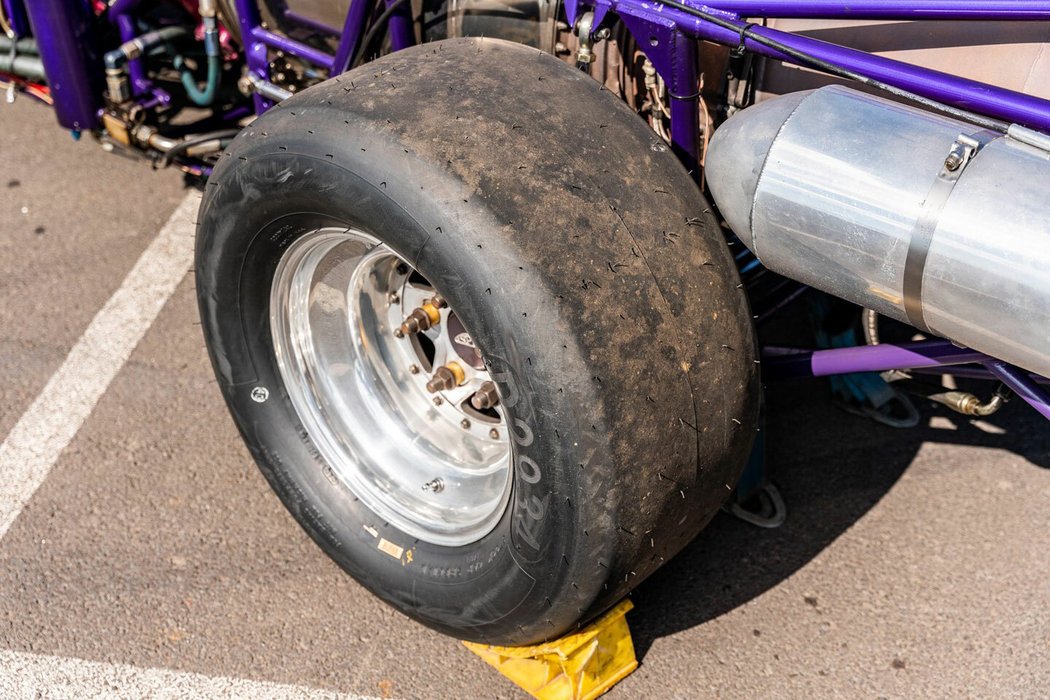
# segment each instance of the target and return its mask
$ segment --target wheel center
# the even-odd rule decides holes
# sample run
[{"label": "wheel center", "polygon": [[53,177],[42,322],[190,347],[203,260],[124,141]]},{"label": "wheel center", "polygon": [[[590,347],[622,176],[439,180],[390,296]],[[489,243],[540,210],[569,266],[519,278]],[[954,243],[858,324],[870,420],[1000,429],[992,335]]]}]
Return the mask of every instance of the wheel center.
[{"label": "wheel center", "polygon": [[477,370],[485,370],[484,361],[473,340],[463,324],[454,313],[450,313],[447,320],[447,332],[451,345],[459,357],[470,366]]}]

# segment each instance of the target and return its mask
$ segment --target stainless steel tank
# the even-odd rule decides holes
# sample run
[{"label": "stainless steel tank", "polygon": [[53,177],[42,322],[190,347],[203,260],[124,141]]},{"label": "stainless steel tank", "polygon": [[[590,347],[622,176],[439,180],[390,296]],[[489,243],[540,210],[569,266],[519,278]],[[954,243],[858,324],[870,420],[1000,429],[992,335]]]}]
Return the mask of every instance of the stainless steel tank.
[{"label": "stainless steel tank", "polygon": [[1050,138],[1017,127],[1014,138],[836,85],[777,98],[744,110],[717,129],[708,152],[706,177],[716,202],[731,227],[766,266],[779,273],[1043,375],[1050,373]]}]

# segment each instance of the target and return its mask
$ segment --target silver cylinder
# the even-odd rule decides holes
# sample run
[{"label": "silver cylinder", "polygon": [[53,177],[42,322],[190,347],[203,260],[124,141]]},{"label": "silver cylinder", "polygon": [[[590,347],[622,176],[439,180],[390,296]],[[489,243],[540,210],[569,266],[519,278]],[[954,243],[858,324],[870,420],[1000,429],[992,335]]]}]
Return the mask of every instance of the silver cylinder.
[{"label": "silver cylinder", "polygon": [[1040,374],[1050,376],[1050,156],[1037,133],[1013,128],[1016,139],[836,85],[771,100],[747,109],[725,123],[713,136],[706,162],[706,176],[714,198],[730,226],[767,267],[786,276]]}]

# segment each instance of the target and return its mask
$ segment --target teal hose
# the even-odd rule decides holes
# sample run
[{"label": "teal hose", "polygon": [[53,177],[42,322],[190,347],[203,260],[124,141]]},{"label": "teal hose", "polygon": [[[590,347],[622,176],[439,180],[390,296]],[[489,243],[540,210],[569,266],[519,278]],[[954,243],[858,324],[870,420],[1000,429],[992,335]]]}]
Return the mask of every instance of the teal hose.
[{"label": "teal hose", "polygon": [[222,65],[218,26],[214,15],[203,16],[205,53],[207,57],[207,77],[204,89],[200,88],[193,74],[184,65],[184,59],[178,55],[175,60],[175,66],[180,72],[181,80],[190,100],[199,106],[208,106],[215,100],[220,82]]},{"label": "teal hose", "polygon": [[221,74],[221,58],[217,55],[208,55],[207,60],[207,76],[205,85],[203,89],[198,86],[196,78],[189,69],[185,67],[181,56],[176,57],[175,66],[180,72],[182,83],[191,101],[200,106],[208,106],[214,101],[218,90]]}]

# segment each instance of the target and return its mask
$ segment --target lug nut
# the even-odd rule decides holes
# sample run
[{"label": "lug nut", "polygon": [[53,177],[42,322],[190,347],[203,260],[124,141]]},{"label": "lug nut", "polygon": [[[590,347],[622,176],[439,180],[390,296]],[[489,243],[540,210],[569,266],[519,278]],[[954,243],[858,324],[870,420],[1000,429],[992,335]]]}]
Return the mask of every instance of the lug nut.
[{"label": "lug nut", "polygon": [[491,408],[498,404],[499,398],[495,384],[491,381],[485,381],[471,397],[470,402],[473,407],[478,410],[483,410]]},{"label": "lug nut", "polygon": [[400,327],[400,331],[404,334],[412,334],[427,330],[440,322],[440,307],[436,306],[430,299],[421,306],[415,309],[406,317]]},{"label": "lug nut", "polygon": [[460,385],[465,381],[465,373],[461,366],[455,362],[450,362],[447,364],[438,368],[426,385],[427,390],[432,393],[448,390]]}]

